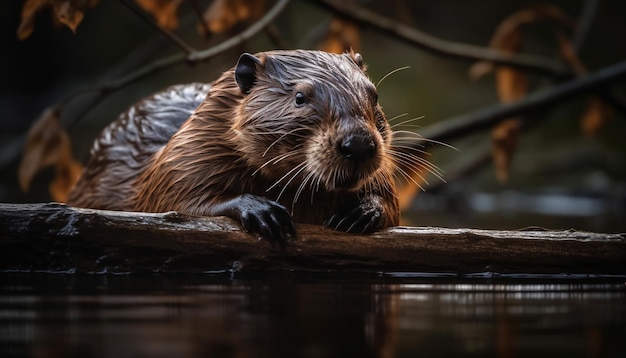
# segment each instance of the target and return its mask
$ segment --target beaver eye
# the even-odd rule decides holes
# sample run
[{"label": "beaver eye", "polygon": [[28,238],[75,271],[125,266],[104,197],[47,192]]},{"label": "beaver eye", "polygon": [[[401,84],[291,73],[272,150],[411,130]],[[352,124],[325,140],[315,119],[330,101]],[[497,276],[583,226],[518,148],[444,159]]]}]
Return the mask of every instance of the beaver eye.
[{"label": "beaver eye", "polygon": [[296,106],[302,106],[305,102],[305,95],[301,92],[297,92],[295,96],[295,102]]}]

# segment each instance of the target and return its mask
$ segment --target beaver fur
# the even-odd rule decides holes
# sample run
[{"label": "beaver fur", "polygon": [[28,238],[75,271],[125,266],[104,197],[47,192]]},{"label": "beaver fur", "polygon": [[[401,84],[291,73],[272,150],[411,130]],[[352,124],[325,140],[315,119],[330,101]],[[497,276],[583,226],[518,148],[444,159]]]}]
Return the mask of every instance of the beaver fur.
[{"label": "beaver fur", "polygon": [[334,54],[318,51],[294,50],[265,52],[254,55],[243,54],[236,65],[210,85],[196,83],[171,87],[137,103],[104,130],[93,146],[90,159],[82,176],[70,194],[67,204],[81,207],[133,211],[158,212],[173,210],[186,214],[204,216],[226,215],[239,220],[246,229],[283,244],[290,238],[296,238],[294,222],[326,225],[341,231],[366,233],[399,223],[399,212],[394,181],[395,162],[391,147],[392,132],[378,103],[376,88],[366,75],[362,59],[357,53]]}]

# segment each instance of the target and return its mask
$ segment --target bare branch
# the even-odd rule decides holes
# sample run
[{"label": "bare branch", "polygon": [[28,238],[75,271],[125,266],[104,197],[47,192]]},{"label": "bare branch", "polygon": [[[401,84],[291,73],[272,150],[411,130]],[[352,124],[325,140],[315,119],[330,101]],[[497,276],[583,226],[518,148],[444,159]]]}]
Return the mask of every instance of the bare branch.
[{"label": "bare branch", "polygon": [[194,62],[203,61],[215,56],[215,55],[235,47],[248,40],[266,27],[282,12],[289,2],[289,0],[279,0],[261,19],[241,33],[232,37],[216,46],[203,50],[194,52],[188,56],[187,61]]},{"label": "bare branch", "polygon": [[282,12],[290,0],[280,0],[257,22],[240,34],[213,47],[200,51],[193,51],[187,54],[176,54],[156,60],[116,80],[103,85],[80,90],[68,96],[63,102],[65,104],[75,99],[84,93],[95,92],[100,94],[93,101],[91,106],[80,117],[76,117],[66,122],[69,127],[79,120],[93,108],[110,93],[125,87],[142,78],[180,63],[187,62],[195,63],[208,60],[237,46],[249,39],[261,31]]},{"label": "bare branch", "polygon": [[313,2],[356,22],[370,26],[395,38],[436,54],[467,61],[488,61],[495,64],[506,65],[542,73],[553,77],[562,78],[570,77],[572,73],[560,63],[537,56],[526,54],[510,54],[488,48],[450,41],[441,39],[400,23],[396,20],[379,15],[367,9],[352,4],[354,3],[334,0],[315,0]]},{"label": "bare branch", "polygon": [[[515,103],[492,106],[445,120],[429,126],[421,132],[422,136],[431,140],[446,142],[469,133],[489,127],[505,118],[512,117],[538,110],[552,105],[556,103],[580,94],[597,91],[622,80],[626,77],[626,62],[622,62],[615,65],[599,70],[594,73],[559,84],[549,88],[532,93]],[[424,142],[418,144],[429,146],[431,142]],[[527,118],[528,123],[533,120],[532,115]]]},{"label": "bare branch", "polygon": [[181,49],[187,54],[197,51],[194,49],[176,35],[170,31],[157,24],[143,12],[138,9],[126,0],[120,0],[121,3],[132,12],[157,31],[163,35]]}]

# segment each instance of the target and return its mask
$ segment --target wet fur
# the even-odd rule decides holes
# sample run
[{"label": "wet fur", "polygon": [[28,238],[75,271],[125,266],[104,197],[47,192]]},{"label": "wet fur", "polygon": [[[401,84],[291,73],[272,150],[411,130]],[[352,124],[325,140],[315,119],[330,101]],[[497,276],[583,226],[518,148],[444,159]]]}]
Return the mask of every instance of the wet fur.
[{"label": "wet fur", "polygon": [[[367,212],[373,202],[382,208],[383,217],[378,227],[398,225],[399,212],[394,181],[395,164],[391,152],[391,132],[377,101],[376,89],[365,74],[361,59],[353,54],[338,55],[315,51],[296,50],[258,53],[257,75],[249,92],[245,94],[235,80],[235,68],[226,72],[210,86],[199,84],[175,86],[138,103],[105,130],[95,143],[87,169],[70,195],[68,205],[117,210],[159,212],[171,210],[193,215],[214,215],[213,207],[221,202],[246,193],[278,201],[290,211],[295,222],[321,224],[353,205]],[[355,131],[372,137],[376,144],[376,154],[364,161],[347,160],[337,153],[337,140]],[[305,106],[294,106],[294,95],[297,91],[303,93],[308,101]],[[199,101],[207,89],[209,95]]]}]

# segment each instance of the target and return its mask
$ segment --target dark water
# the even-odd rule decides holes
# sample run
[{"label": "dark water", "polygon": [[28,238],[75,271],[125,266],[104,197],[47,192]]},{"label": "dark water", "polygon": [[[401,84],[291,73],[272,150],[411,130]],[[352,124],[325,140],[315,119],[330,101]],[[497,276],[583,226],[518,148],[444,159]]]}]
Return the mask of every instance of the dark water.
[{"label": "dark water", "polygon": [[138,276],[31,274],[1,273],[0,278],[0,357],[22,356],[43,357],[421,357],[626,357],[626,287],[623,278],[584,279],[576,278],[510,278],[504,279],[429,277],[414,275],[376,276],[275,274],[260,278],[230,277],[226,275],[180,275]]}]

